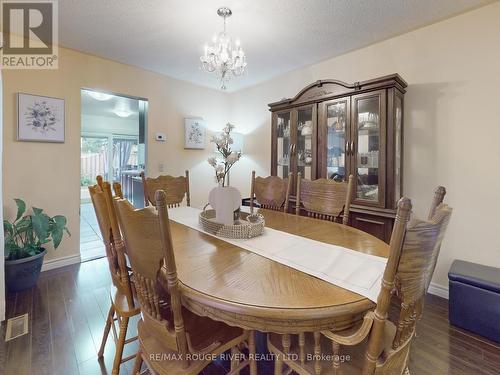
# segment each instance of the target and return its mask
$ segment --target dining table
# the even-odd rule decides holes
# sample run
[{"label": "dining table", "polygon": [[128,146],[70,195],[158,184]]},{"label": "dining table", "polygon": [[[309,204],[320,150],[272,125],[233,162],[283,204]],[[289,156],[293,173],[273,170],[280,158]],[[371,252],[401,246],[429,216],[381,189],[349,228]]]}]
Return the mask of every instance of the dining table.
[{"label": "dining table", "polygon": [[[367,311],[374,308],[375,303],[364,296],[243,248],[237,245],[170,219],[177,270],[183,305],[196,314],[248,330],[289,334],[327,330],[339,331],[350,327],[360,320]],[[271,210],[259,209],[258,213],[264,217],[266,227],[319,242],[339,246],[366,254],[387,258],[389,254],[389,245],[374,236],[343,224]]]}]

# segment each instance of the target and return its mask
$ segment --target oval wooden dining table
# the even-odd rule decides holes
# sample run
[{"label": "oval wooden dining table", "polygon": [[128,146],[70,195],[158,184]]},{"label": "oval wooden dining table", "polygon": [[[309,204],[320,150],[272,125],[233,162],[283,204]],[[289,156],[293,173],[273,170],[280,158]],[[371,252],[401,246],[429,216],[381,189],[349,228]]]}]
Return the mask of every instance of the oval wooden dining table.
[{"label": "oval wooden dining table", "polygon": [[[296,333],[316,331],[325,329],[338,330],[347,328],[362,318],[363,313],[374,307],[374,303],[365,297],[239,247],[181,224],[171,221],[171,227],[179,280],[185,307],[197,314],[249,330],[280,333]],[[389,252],[389,246],[384,242],[364,232],[341,224],[269,210],[258,210],[265,218],[267,227],[315,240],[348,248],[368,254],[387,257]]]}]

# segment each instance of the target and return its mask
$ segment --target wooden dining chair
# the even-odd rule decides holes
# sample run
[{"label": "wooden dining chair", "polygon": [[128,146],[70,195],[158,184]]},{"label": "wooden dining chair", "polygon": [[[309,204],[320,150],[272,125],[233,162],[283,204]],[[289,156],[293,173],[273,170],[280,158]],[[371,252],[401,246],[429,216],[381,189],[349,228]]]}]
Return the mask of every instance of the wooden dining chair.
[{"label": "wooden dining chair", "polygon": [[[438,186],[435,190],[434,195],[429,212],[428,216],[428,220],[431,220],[432,218],[435,214],[437,207],[438,207],[443,203],[445,195],[446,195],[446,188],[442,186]],[[439,254],[439,250],[438,250],[435,255],[434,259],[432,260],[431,267],[431,275],[433,274],[437,263],[437,258]],[[431,278],[429,278],[428,281],[426,289],[427,292],[431,282]]]},{"label": "wooden dining chair", "polygon": [[302,208],[306,211],[308,216],[315,218],[337,222],[341,222],[346,226],[349,221],[350,206],[352,197],[353,183],[353,176],[350,175],[347,182],[339,182],[323,178],[315,180],[306,180],[301,178],[301,174],[299,171],[297,182],[297,190],[296,213],[299,216]]},{"label": "wooden dining chair", "polygon": [[143,170],[140,174],[143,184],[144,197],[145,201],[145,206],[151,205],[155,206],[155,192],[159,190],[165,191],[167,195],[167,208],[179,207],[186,196],[186,205],[190,207],[190,196],[189,175],[189,171],[185,170],[185,176],[180,176],[176,177],[168,175],[161,175],[156,178],[147,178]]},{"label": "wooden dining chair", "polygon": [[289,200],[292,178],[291,174],[289,174],[288,178],[283,179],[276,176],[260,177],[256,177],[255,171],[252,171],[250,205],[250,209],[253,213],[254,199],[255,199],[261,208],[287,212],[289,204]]},{"label": "wooden dining chair", "polygon": [[113,190],[116,198],[123,199],[124,197],[122,189],[121,184],[117,182],[114,182],[113,185]]},{"label": "wooden dining chair", "polygon": [[[117,200],[115,203],[122,232],[126,243],[128,255],[136,283],[137,296],[142,310],[141,319],[138,324],[140,348],[134,368],[134,374],[138,372],[143,361],[152,374],[197,374],[204,368],[218,355],[228,350],[235,354],[241,355],[237,347],[249,340],[249,349],[255,359],[254,333],[195,315],[181,305],[181,291],[178,280],[167,207],[168,198],[167,193],[161,190],[156,192],[155,206],[137,210],[126,200]],[[255,362],[248,360],[239,363],[235,359],[231,363],[231,374],[236,374],[250,363],[250,373],[254,375],[256,370]]]},{"label": "wooden dining chair", "polygon": [[99,176],[96,176],[97,185],[102,191],[103,187],[103,184],[104,180],[102,176],[101,175],[97,175]]},{"label": "wooden dining chair", "polygon": [[[99,359],[103,357],[105,347],[110,331],[112,332],[116,348],[112,374],[119,374],[121,364],[132,359],[136,356],[134,355],[122,359],[123,351],[125,345],[134,341],[137,337],[127,339],[128,323],[130,318],[140,313],[139,305],[134,296],[134,290],[127,267],[125,255],[125,247],[119,229],[112,197],[110,184],[99,178],[100,184],[88,187],[105,247],[112,283],[110,294],[111,305],[107,316],[101,344],[98,354]],[[118,334],[114,323],[118,322]]]},{"label": "wooden dining chair", "polygon": [[[402,198],[398,204],[398,209],[390,244],[390,252],[375,310],[367,312],[363,320],[354,327],[340,332],[329,331],[315,332],[311,335],[301,335],[298,348],[291,346],[285,339],[273,334],[268,335],[268,349],[278,357],[275,366],[275,374],[282,374],[283,364],[300,374],[387,374],[396,375],[408,373],[409,348],[415,335],[416,325],[422,314],[425,294],[428,281],[432,276],[432,262],[441,245],[452,211],[447,205],[441,204],[435,208],[434,215],[428,220],[414,220],[408,225],[412,205],[408,198]],[[388,319],[389,307],[394,296],[399,302],[399,308],[394,323]],[[283,342],[287,343],[288,353],[296,353],[297,360],[292,356],[286,357]],[[304,353],[308,353],[314,359],[306,362]],[[341,363],[348,355],[351,360]]]}]

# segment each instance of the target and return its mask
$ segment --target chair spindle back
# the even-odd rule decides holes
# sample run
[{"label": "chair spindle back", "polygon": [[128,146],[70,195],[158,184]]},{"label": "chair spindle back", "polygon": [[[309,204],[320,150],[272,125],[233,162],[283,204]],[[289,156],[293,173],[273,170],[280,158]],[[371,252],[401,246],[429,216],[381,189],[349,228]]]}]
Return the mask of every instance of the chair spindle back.
[{"label": "chair spindle back", "polygon": [[[373,373],[376,367],[380,367],[389,373],[403,373],[407,365],[407,359],[410,344],[415,332],[416,325],[422,314],[425,294],[429,280],[432,276],[434,262],[437,257],[448,224],[451,217],[452,209],[445,204],[441,204],[435,208],[434,214],[430,220],[413,220],[408,224],[411,208],[411,200],[402,197],[398,205],[398,211],[391,239],[389,257],[382,282],[382,288],[378,298],[373,325],[368,344],[365,360],[365,373]],[[390,303],[393,293],[398,297],[400,311],[396,323],[396,334],[392,343],[392,351],[386,355],[385,360],[377,363],[383,348],[383,335]]]},{"label": "chair spindle back", "polygon": [[98,181],[101,185],[89,186],[89,190],[94,209],[105,247],[106,254],[113,284],[121,293],[125,295],[130,308],[134,308],[134,303],[130,278],[127,268],[125,255],[126,253],[125,247],[118,224],[114,204],[114,199],[111,192],[110,183],[103,181],[102,176],[98,176]]},{"label": "chair spindle back", "polygon": [[176,177],[168,175],[162,175],[155,178],[147,178],[144,172],[141,172],[141,176],[143,184],[145,202],[145,206],[151,205],[156,206],[155,196],[155,192],[159,190],[165,190],[167,206],[169,208],[179,207],[183,201],[185,196],[187,206],[190,206],[189,170],[185,170],[185,176],[180,176]]},{"label": "chair spindle back", "polygon": [[[171,349],[179,352],[184,360],[188,351],[188,340],[184,326],[174,253],[167,210],[168,202],[167,194],[161,190],[156,193],[155,208],[151,206],[141,209],[136,209],[126,200],[117,200],[115,203],[120,224],[128,251],[129,260],[136,280],[137,297],[141,307],[144,325],[148,333]],[[187,360],[184,366],[189,366]]]},{"label": "chair spindle back", "polygon": [[[433,200],[429,211],[428,220],[431,220],[432,218],[435,214],[437,207],[443,203],[445,195],[446,195],[446,188],[442,186],[438,186],[435,190]],[[435,257],[432,261],[431,269],[431,275],[433,275],[437,263],[437,259],[439,254],[439,250],[435,253]],[[431,279],[429,277],[426,289],[426,291],[427,291],[430,285]]]},{"label": "chair spindle back", "polygon": [[[302,204],[309,217],[338,222],[341,221],[344,225],[348,225],[353,185],[353,176],[350,175],[347,182],[339,182],[323,178],[312,181],[300,178],[302,173],[298,172],[297,191],[296,214],[299,216]],[[342,213],[342,220],[339,219]]]},{"label": "chair spindle back", "polygon": [[261,207],[261,208],[286,212],[288,211],[290,190],[292,181],[291,174],[287,178],[283,179],[277,176],[259,177],[255,177],[255,171],[252,171],[251,194],[250,207],[253,212],[254,200],[254,196]]}]

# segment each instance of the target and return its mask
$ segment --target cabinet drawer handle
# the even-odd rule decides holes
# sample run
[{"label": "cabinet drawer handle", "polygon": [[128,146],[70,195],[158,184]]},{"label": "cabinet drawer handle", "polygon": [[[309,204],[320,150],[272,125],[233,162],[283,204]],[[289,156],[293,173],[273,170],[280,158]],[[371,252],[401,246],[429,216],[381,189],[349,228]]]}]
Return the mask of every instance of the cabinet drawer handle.
[{"label": "cabinet drawer handle", "polygon": [[345,145],[345,154],[348,155],[350,154],[349,147],[349,142],[346,142]]},{"label": "cabinet drawer handle", "polygon": [[351,155],[354,155],[355,153],[354,146],[355,148],[354,141],[351,141],[350,150]]}]

